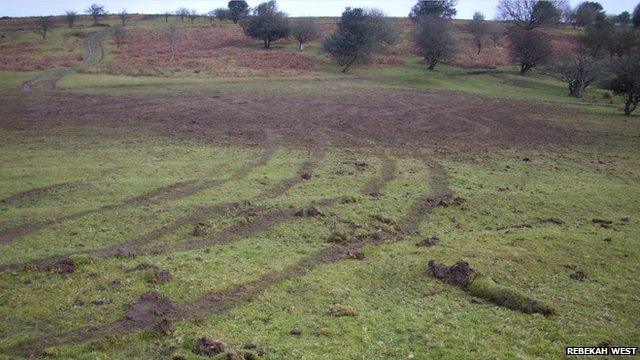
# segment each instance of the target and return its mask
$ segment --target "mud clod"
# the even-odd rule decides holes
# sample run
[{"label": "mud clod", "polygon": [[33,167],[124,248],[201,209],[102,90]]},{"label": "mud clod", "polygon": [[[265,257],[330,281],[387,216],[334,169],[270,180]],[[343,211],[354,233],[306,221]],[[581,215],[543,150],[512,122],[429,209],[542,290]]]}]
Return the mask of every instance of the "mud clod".
[{"label": "mud clod", "polygon": [[202,223],[198,223],[195,227],[193,231],[193,236],[199,237],[207,235],[208,231],[206,224]]},{"label": "mud clod", "polygon": [[290,334],[296,336],[301,336],[302,334],[302,330],[298,328],[293,328],[295,329],[290,330]]},{"label": "mud clod", "polygon": [[117,258],[133,258],[137,257],[137,256],[136,252],[130,249],[122,247],[118,247],[115,251],[113,256]]},{"label": "mud clod", "polygon": [[578,270],[570,275],[570,278],[578,281],[582,281],[586,280],[587,276],[586,272],[582,271],[583,270]]},{"label": "mud clod", "polygon": [[170,271],[162,269],[155,272],[152,277],[151,282],[157,284],[163,284],[168,283],[171,279]]},{"label": "mud clod", "polygon": [[74,260],[69,257],[64,256],[45,263],[38,266],[37,267],[39,270],[52,271],[56,272],[60,274],[69,274],[75,272],[77,266]]},{"label": "mud clod", "polygon": [[562,219],[558,217],[549,217],[551,218],[544,219],[543,222],[552,223],[559,225],[564,225],[565,223],[566,222]]},{"label": "mud clod", "polygon": [[138,300],[126,313],[124,319],[137,323],[140,327],[164,333],[166,333],[170,327],[172,318],[175,312],[175,309],[170,299],[153,290],[147,292],[141,296]]},{"label": "mud clod", "polygon": [[467,262],[459,262],[450,267],[443,264],[437,263],[433,260],[429,260],[427,273],[432,276],[448,284],[460,287],[460,288],[465,289],[473,280],[476,275],[476,271],[470,267]]},{"label": "mud clod", "polygon": [[355,250],[351,250],[347,252],[347,257],[357,260],[363,260],[365,259],[365,255],[363,251]]},{"label": "mud clod", "polygon": [[206,337],[202,337],[197,340],[196,344],[195,353],[201,355],[211,357],[226,352],[227,346],[224,342],[220,341],[213,340]]},{"label": "mud clod", "polygon": [[316,207],[314,206],[310,206],[299,210],[299,211],[295,213],[296,216],[303,217],[321,217],[325,215]]},{"label": "mud clod", "polygon": [[430,247],[436,245],[437,245],[440,243],[440,239],[436,236],[431,236],[433,237],[427,238],[417,243],[416,246],[421,247]]},{"label": "mud clod", "polygon": [[554,309],[507,287],[497,284],[490,278],[482,275],[471,268],[467,262],[459,262],[450,267],[431,260],[428,265],[427,273],[432,276],[439,279],[445,283],[457,286],[468,292],[470,295],[487,300],[497,305],[529,314],[532,313],[540,313],[546,315],[556,314]]},{"label": "mud clod", "polygon": [[229,360],[245,360],[245,356],[243,353],[235,352],[228,352],[226,355],[226,359]]},{"label": "mud clod", "polygon": [[333,304],[329,309],[329,314],[334,317],[344,317],[349,316],[347,317],[357,316],[358,314],[357,310],[351,307],[345,306],[338,304]]},{"label": "mud clod", "polygon": [[254,342],[248,342],[250,343],[246,343],[243,345],[243,349],[252,350],[257,348],[259,346]]},{"label": "mud clod", "polygon": [[592,221],[592,223],[602,225],[610,225],[614,222],[613,221],[604,219],[597,218],[593,218]]},{"label": "mud clod", "polygon": [[306,181],[310,180],[312,176],[310,175],[312,174],[306,173],[302,173],[304,174],[300,174],[302,175],[300,176],[302,180]]}]

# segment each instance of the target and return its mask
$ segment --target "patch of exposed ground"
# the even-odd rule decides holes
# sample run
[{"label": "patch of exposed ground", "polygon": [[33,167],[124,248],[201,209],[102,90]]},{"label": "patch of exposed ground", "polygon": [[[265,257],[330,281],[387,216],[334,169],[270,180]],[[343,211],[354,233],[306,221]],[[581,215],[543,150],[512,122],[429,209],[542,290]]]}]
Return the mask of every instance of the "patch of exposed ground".
[{"label": "patch of exposed ground", "polygon": [[0,203],[3,203],[14,206],[18,206],[26,202],[36,201],[44,197],[52,192],[56,192],[66,190],[72,190],[80,185],[80,183],[74,183],[66,182],[64,183],[55,184],[47,186],[34,188],[26,191],[15,194],[0,200]]}]

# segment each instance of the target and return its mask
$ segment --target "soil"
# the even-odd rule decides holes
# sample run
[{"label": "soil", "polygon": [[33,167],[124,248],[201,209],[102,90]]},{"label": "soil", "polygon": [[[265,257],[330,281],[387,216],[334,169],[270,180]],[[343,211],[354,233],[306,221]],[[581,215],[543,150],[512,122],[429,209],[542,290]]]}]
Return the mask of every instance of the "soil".
[{"label": "soil", "polygon": [[437,245],[440,243],[440,239],[438,237],[434,236],[432,236],[432,237],[424,239],[418,243],[417,242],[416,246],[421,247],[429,247]]},{"label": "soil", "polygon": [[156,284],[163,284],[168,283],[171,279],[170,271],[162,269],[155,272],[152,279],[152,282]]},{"label": "soil", "polygon": [[220,341],[213,340],[207,337],[203,337],[196,340],[196,345],[194,351],[196,354],[211,357],[226,352],[228,346],[224,342]]},{"label": "soil", "polygon": [[77,268],[75,261],[69,257],[64,256],[59,258],[48,261],[36,266],[39,270],[52,271],[62,274],[69,274],[75,272]]},{"label": "soil", "polygon": [[579,281],[583,281],[587,279],[587,273],[581,270],[578,270],[570,275],[570,278]]},{"label": "soil", "polygon": [[429,260],[427,272],[430,276],[432,276],[448,284],[456,286],[465,289],[473,280],[476,274],[475,270],[471,268],[467,262],[459,262],[451,266],[449,266],[439,263],[437,263],[433,260]]},{"label": "soil", "polygon": [[11,205],[18,205],[24,202],[33,201],[39,200],[48,194],[55,191],[64,190],[69,190],[73,188],[79,184],[77,183],[61,183],[59,184],[55,184],[48,186],[43,187],[39,187],[22,192],[8,197],[1,200],[0,199],[0,203],[5,203]]},{"label": "soil", "polygon": [[160,333],[165,333],[167,328],[175,314],[175,308],[170,300],[156,291],[148,291],[140,297],[136,303],[127,311],[122,321],[127,321],[133,323],[139,328],[161,330]]}]

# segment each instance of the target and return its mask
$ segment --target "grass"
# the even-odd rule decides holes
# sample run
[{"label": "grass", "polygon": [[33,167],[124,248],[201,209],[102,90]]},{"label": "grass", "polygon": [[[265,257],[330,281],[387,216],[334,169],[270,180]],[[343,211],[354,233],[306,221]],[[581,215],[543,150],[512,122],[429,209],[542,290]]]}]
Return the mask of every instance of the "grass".
[{"label": "grass", "polygon": [[[625,121],[598,91],[592,90],[587,101],[568,98],[563,84],[541,73],[521,77],[508,67],[492,73],[469,75],[466,70],[444,66],[428,72],[414,57],[407,57],[407,66],[380,69],[360,68],[345,76],[329,65],[322,74],[297,78],[208,79],[135,77],[77,73],[63,77],[56,93],[84,96],[141,96],[177,92],[217,92],[321,94],[338,91],[397,90],[446,91],[462,100],[467,94],[555,103],[568,114],[549,121],[602,135],[593,142],[535,148],[516,146],[479,153],[443,155],[424,148],[429,157],[446,168],[452,192],[466,200],[464,205],[438,208],[413,231],[392,242],[363,248],[365,258],[315,264],[297,276],[283,276],[252,298],[225,310],[174,322],[171,333],[162,336],[148,331],[116,332],[91,342],[54,345],[39,349],[54,359],[134,358],[153,359],[183,356],[188,359],[205,358],[193,353],[195,339],[205,336],[225,342],[231,350],[240,351],[247,342],[255,342],[264,359],[299,359],[559,358],[567,345],[590,346],[606,341],[614,345],[636,346],[640,340],[634,315],[640,312],[637,234],[640,230],[639,150],[630,134],[638,133],[637,116]],[[185,181],[218,179],[218,183],[189,195],[111,207],[55,224],[0,245],[0,263],[24,262],[53,255],[71,254],[79,269],[67,275],[37,270],[0,270],[0,359],[20,358],[13,348],[44,336],[60,336],[68,331],[111,323],[121,318],[140,295],[153,288],[179,305],[195,301],[205,294],[241,286],[282,271],[335,245],[327,241],[337,228],[350,240],[372,233],[391,234],[416,200],[435,189],[428,180],[435,173],[414,157],[379,148],[328,147],[307,181],[299,180],[298,168],[317,153],[280,143],[266,162],[252,166],[266,149],[231,143],[224,145],[161,137],[152,128],[132,134],[107,124],[63,124],[54,128],[18,129],[7,126],[0,144],[0,199],[41,186],[70,182],[79,186],[58,189],[18,204],[0,203],[0,230],[115,204],[152,190]],[[112,247],[170,223],[204,205],[238,203],[235,208],[208,214],[147,240],[146,249],[160,249],[203,239],[193,235],[194,226],[201,221],[212,234],[255,222],[269,213],[292,211],[323,199],[346,196],[352,201],[317,205],[323,217],[291,216],[224,243],[128,258],[88,256],[82,252]],[[484,276],[485,286],[469,293],[428,276],[425,271],[431,258],[448,265],[464,259]],[[493,297],[484,290],[494,288],[545,303],[557,310],[555,315],[525,314],[482,300]],[[384,163],[373,151],[384,152],[396,162],[395,177],[382,187],[380,198],[360,193],[362,186],[377,177]],[[2,71],[0,77],[3,103],[38,73]],[[149,283],[153,270],[130,271],[140,263],[154,264],[171,272],[172,280],[165,284]],[[283,181],[294,180],[282,195],[261,197]],[[329,310],[334,306],[356,310],[355,316],[334,317]],[[441,244],[427,248],[415,246],[421,239],[438,235]],[[595,217],[612,221],[611,227],[602,227],[592,221]],[[588,275],[583,282],[569,276],[579,269]],[[38,94],[28,94],[19,101],[37,100]],[[143,26],[164,26],[158,18]],[[558,216],[565,224],[544,221]]]}]

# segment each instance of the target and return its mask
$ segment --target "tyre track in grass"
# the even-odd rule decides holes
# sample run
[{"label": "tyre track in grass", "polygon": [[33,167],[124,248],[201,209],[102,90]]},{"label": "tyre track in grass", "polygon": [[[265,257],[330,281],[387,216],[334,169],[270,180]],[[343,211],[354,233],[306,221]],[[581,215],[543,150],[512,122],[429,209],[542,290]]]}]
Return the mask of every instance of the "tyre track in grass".
[{"label": "tyre track in grass", "polygon": [[0,202],[12,206],[20,206],[24,203],[30,201],[37,201],[48,195],[49,193],[64,190],[73,190],[83,185],[90,185],[82,182],[63,182],[45,186],[37,187],[21,192],[9,196],[0,200]]},{"label": "tyre track in grass", "polygon": [[[132,206],[145,205],[155,203],[162,203],[187,197],[195,193],[234,181],[238,181],[246,177],[253,168],[261,166],[268,162],[276,150],[276,146],[269,146],[258,158],[247,165],[242,167],[228,179],[194,180],[176,183],[151,190],[134,197],[125,199],[119,202],[55,218],[42,220],[34,223],[27,223],[3,230],[0,234],[0,244],[9,243],[16,239],[36,232],[48,227],[56,225],[92,214],[122,209]],[[0,264],[0,271],[10,268],[14,269],[21,268],[27,265],[34,265],[40,262],[54,259],[60,256],[55,256],[19,264]],[[172,224],[162,227],[140,237],[140,241],[162,235],[164,231],[171,231]],[[74,252],[69,254],[91,253],[89,250],[84,252]]]},{"label": "tyre track in grass", "polygon": [[401,240],[405,236],[414,234],[422,222],[435,209],[443,206],[453,195],[448,186],[448,175],[443,166],[434,161],[426,160],[424,162],[429,171],[428,179],[431,189],[418,198],[399,222],[401,229],[393,233],[374,234],[360,238],[356,241],[345,245],[331,245],[303,258],[282,270],[270,272],[253,281],[233,286],[223,290],[207,292],[196,300],[175,305],[167,298],[154,291],[150,291],[141,296],[129,309],[123,317],[111,323],[99,326],[87,327],[64,333],[44,336],[37,339],[22,343],[5,350],[8,353],[29,356],[40,356],[46,347],[92,342],[108,337],[125,335],[138,331],[152,331],[160,334],[168,332],[174,322],[192,321],[216,314],[221,314],[260,296],[273,285],[291,279],[304,276],[317,267],[347,258],[355,251],[359,251],[366,246],[376,246]]},{"label": "tyre track in grass", "polygon": [[[104,249],[80,251],[21,263],[0,264],[0,271],[8,269],[17,270],[28,268],[38,268],[43,265],[71,255],[87,255],[102,258],[107,258],[113,256],[125,256],[135,254],[139,255],[164,252],[169,248],[161,247],[150,249],[145,249],[145,244],[164,235],[175,232],[183,226],[193,222],[199,222],[212,215],[229,211],[237,211],[241,204],[236,201],[199,207],[194,212],[180,216],[169,223],[158,227],[144,234],[121,243]],[[273,186],[248,201],[260,201],[279,197],[291,188],[303,180],[301,175],[311,173],[314,169],[325,156],[324,148],[315,148],[312,158],[303,162],[293,177],[282,180]],[[275,219],[251,222],[247,224],[235,226],[221,231],[221,235],[215,239],[229,239],[232,231],[249,232],[252,227],[256,233],[261,227],[261,222],[268,226],[269,221],[275,221],[279,218],[276,214]],[[229,181],[240,181],[250,173],[251,169],[266,164],[275,150],[266,152],[250,166],[244,167],[237,172]],[[280,214],[281,218],[287,214]],[[214,242],[217,240],[209,240]]]}]

